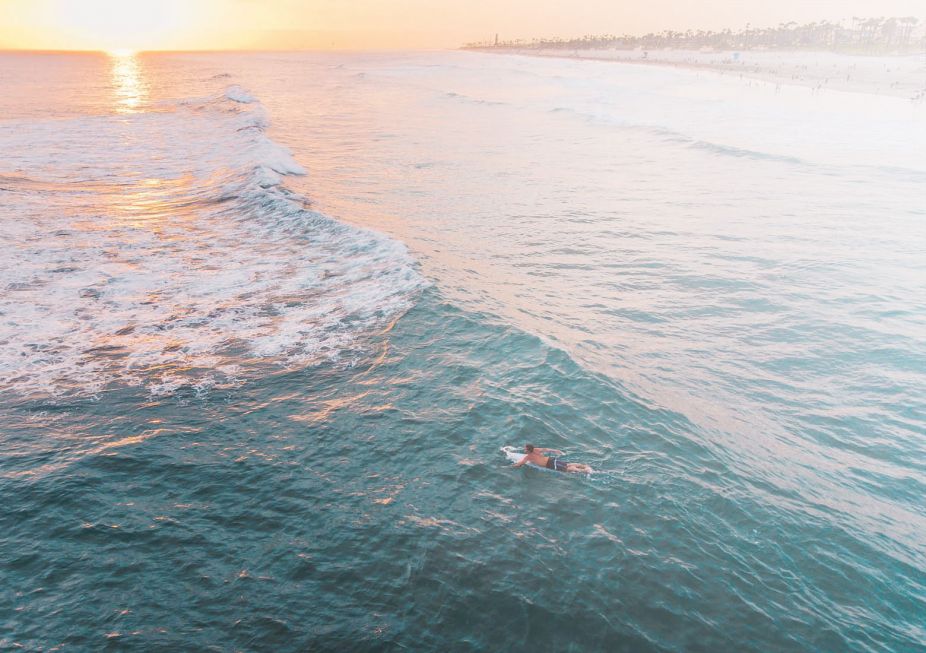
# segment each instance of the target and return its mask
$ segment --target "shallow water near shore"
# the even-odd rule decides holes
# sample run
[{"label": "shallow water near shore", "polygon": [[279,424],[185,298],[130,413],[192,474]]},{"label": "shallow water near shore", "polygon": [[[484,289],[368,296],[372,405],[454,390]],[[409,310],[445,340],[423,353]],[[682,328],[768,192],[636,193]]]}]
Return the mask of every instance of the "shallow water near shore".
[{"label": "shallow water near shore", "polygon": [[[922,502],[926,469],[926,230],[921,189],[926,178],[924,106],[894,98],[759,87],[679,70],[457,53],[338,55],[278,54],[0,55],[0,71],[18,89],[0,100],[0,238],[4,246],[0,306],[0,648],[151,650],[908,651],[926,649],[926,514]],[[601,471],[589,477],[510,468],[499,447],[527,442],[558,448]]]}]

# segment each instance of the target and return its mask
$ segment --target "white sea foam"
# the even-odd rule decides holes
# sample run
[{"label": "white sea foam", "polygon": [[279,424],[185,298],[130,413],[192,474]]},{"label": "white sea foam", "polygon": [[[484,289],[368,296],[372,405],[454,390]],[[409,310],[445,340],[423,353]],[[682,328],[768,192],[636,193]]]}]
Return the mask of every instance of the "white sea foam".
[{"label": "white sea foam", "polygon": [[257,102],[256,98],[239,86],[237,85],[233,85],[226,88],[225,95],[226,98],[239,103],[244,103],[248,104]]},{"label": "white sea foam", "polygon": [[305,201],[280,185],[284,175],[306,174],[288,151],[266,137],[267,116],[262,106],[237,86],[219,97],[177,104],[172,110],[128,116],[0,124],[0,196],[0,241],[5,251],[0,276],[0,390],[28,394],[95,393],[112,383],[146,386],[153,394],[166,394],[187,386],[200,393],[215,385],[237,382],[243,366],[259,362],[288,366],[337,358],[363,335],[408,309],[424,282],[403,245],[378,234],[348,226],[304,208]]}]

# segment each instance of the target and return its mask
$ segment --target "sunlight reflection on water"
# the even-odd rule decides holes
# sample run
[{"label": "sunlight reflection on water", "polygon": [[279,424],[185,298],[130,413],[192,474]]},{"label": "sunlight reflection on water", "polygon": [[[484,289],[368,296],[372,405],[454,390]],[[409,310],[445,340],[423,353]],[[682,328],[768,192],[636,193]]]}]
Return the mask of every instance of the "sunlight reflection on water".
[{"label": "sunlight reflection on water", "polygon": [[115,97],[116,110],[120,113],[131,113],[137,111],[139,107],[147,98],[147,86],[143,77],[137,54],[130,51],[119,50],[108,53],[111,60],[111,79]]}]

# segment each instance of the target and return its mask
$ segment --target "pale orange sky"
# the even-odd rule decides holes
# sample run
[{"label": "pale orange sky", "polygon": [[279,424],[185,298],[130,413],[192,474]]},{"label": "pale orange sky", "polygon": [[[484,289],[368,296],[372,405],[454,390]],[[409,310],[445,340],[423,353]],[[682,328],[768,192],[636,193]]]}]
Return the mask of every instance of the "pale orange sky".
[{"label": "pale orange sky", "polygon": [[633,34],[664,30],[742,28],[747,24],[769,26],[788,21],[838,20],[859,16],[914,16],[926,21],[926,1],[917,0],[700,0],[505,0],[0,0],[0,48],[109,50],[118,49],[314,49],[455,48],[465,42],[489,39],[497,32],[504,39],[610,33]]}]

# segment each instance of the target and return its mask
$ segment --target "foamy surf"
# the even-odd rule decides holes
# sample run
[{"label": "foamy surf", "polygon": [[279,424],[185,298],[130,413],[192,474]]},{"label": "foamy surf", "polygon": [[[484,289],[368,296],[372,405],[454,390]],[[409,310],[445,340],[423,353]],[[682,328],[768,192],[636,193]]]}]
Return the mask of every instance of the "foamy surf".
[{"label": "foamy surf", "polygon": [[381,327],[410,307],[424,282],[404,246],[382,235],[342,224],[305,207],[308,201],[283,187],[284,177],[306,173],[287,150],[266,137],[267,112],[247,91],[235,86],[212,98],[180,102],[151,113],[0,125],[2,210],[0,240],[6,252],[0,274],[0,390],[24,394],[93,394],[114,383],[145,386],[158,396],[187,386],[195,391],[237,382],[246,366],[261,363],[288,366],[338,359],[357,345],[359,336]]}]

